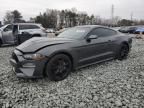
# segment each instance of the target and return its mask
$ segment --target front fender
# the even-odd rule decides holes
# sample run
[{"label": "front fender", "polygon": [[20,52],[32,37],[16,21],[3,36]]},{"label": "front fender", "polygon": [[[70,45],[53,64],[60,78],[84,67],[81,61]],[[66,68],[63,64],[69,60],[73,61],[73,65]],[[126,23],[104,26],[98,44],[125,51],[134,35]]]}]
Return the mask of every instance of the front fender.
[{"label": "front fender", "polygon": [[73,68],[76,68],[77,64],[78,57],[76,53],[76,51],[75,53],[72,49],[68,48],[70,49],[63,49],[65,48],[61,49],[60,49],[56,47],[47,47],[45,48],[44,48],[37,52],[38,53],[42,54],[43,55],[48,57],[48,60],[54,56],[58,54],[65,54],[69,56],[72,61],[73,65]]},{"label": "front fender", "polygon": [[0,40],[2,41],[3,40],[2,37],[2,32],[0,30]]}]

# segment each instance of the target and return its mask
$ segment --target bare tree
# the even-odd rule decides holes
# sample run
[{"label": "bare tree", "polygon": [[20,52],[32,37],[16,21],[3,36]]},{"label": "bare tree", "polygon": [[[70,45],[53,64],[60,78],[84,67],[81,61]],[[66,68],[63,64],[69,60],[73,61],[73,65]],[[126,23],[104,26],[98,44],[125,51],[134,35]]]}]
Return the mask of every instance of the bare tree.
[{"label": "bare tree", "polygon": [[14,23],[17,22],[21,22],[22,18],[22,17],[21,13],[17,10],[15,10],[11,12],[13,16],[14,22]]},{"label": "bare tree", "polygon": [[6,14],[4,18],[4,24],[17,23],[25,22],[22,18],[22,17],[21,13],[17,10],[13,10],[15,11],[10,11],[6,12]]},{"label": "bare tree", "polygon": [[[79,12],[74,8],[70,9],[67,9],[59,11],[60,10],[53,10],[49,9],[45,12],[44,13],[39,15],[35,18],[34,17],[35,21],[33,22],[41,23],[44,27],[49,28],[56,28],[58,29],[70,27],[81,25],[92,25],[96,24],[99,25],[103,25],[110,26],[111,22],[110,22],[111,20],[110,19],[106,19],[102,18],[99,16],[90,15],[90,16],[85,12]],[[115,17],[114,19],[115,25],[117,24],[120,19],[119,17]]]},{"label": "bare tree", "polygon": [[8,11],[5,16],[4,19],[4,24],[6,24],[13,23],[14,19],[13,18],[13,14],[9,11]]}]

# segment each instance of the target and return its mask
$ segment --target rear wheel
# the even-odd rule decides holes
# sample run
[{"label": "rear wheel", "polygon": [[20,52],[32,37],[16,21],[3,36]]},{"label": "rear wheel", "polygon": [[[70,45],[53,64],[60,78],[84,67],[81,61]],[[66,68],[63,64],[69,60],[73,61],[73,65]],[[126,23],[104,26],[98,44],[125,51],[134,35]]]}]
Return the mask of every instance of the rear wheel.
[{"label": "rear wheel", "polygon": [[50,80],[55,81],[59,81],[65,79],[69,74],[72,68],[72,63],[70,59],[67,55],[61,54],[59,54],[51,58],[46,67],[46,74]]},{"label": "rear wheel", "polygon": [[122,60],[126,59],[129,53],[129,48],[127,44],[123,44],[118,55],[118,60]]}]

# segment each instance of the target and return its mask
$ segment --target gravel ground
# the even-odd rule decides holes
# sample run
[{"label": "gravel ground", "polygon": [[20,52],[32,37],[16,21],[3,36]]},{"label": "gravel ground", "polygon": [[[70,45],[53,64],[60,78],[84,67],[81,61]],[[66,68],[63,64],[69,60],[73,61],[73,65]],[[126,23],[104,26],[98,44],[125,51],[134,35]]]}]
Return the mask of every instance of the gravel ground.
[{"label": "gravel ground", "polygon": [[0,48],[0,108],[6,108],[4,107],[15,108],[37,108],[56,107],[67,108],[71,107],[75,108],[83,108],[87,107],[91,108],[96,107],[100,108],[105,107],[113,107],[136,108],[140,108],[144,107],[144,57],[143,59],[144,53],[144,40],[137,40],[133,39],[133,47],[130,55],[127,60],[121,61],[116,60],[84,68],[71,73],[71,75],[66,79],[60,82],[52,82],[45,78],[44,79],[28,80],[18,79],[11,70],[11,66],[9,64],[9,58],[12,51],[15,47],[6,47]]}]

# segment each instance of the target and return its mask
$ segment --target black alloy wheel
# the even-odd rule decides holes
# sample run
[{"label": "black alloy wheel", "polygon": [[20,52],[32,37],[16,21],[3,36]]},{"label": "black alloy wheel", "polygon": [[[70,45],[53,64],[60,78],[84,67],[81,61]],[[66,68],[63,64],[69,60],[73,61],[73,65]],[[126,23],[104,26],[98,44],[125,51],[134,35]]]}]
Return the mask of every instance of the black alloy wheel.
[{"label": "black alloy wheel", "polygon": [[46,70],[46,74],[50,80],[55,81],[60,81],[66,78],[69,74],[72,68],[72,63],[70,59],[67,55],[61,54],[59,54],[51,58],[47,65]]},{"label": "black alloy wheel", "polygon": [[129,49],[128,45],[124,44],[123,44],[120,50],[118,57],[119,60],[123,60],[126,59],[129,53]]},{"label": "black alloy wheel", "polygon": [[0,39],[0,48],[2,45],[2,41]]}]

